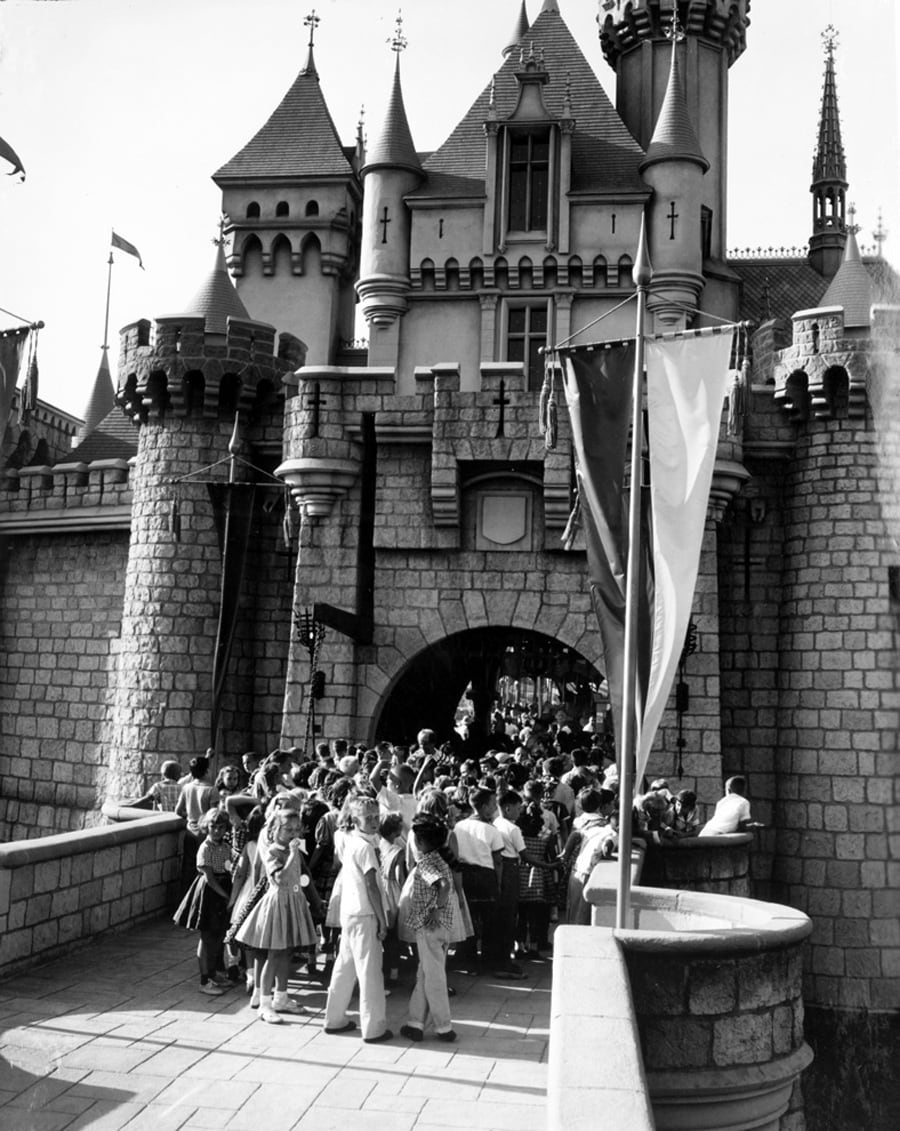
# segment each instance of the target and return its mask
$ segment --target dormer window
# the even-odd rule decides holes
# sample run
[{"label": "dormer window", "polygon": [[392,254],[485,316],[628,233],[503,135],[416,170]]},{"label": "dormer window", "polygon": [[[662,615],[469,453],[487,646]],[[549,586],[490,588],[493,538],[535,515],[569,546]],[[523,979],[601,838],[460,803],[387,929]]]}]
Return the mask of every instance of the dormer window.
[{"label": "dormer window", "polygon": [[548,214],[550,171],[550,131],[548,127],[524,134],[509,132],[509,178],[508,229],[512,232],[546,232],[548,225]]}]

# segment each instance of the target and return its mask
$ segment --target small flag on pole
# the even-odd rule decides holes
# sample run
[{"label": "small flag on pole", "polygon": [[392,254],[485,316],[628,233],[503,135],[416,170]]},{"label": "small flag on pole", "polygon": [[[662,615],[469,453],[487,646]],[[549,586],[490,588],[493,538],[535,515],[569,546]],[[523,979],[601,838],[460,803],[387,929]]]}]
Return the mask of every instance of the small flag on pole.
[{"label": "small flag on pole", "polygon": [[21,160],[11,146],[0,136],[0,156],[12,165],[13,169],[7,174],[11,176],[21,172],[21,181],[25,181],[25,171]]},{"label": "small flag on pole", "polygon": [[134,245],[121,237],[112,229],[111,240],[111,246],[136,257],[142,270],[144,269],[140,252]]}]

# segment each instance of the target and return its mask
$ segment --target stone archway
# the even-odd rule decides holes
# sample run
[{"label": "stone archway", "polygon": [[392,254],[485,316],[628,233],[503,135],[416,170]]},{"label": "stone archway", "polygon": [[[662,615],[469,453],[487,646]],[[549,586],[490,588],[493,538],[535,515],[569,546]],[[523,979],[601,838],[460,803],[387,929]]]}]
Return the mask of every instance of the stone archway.
[{"label": "stone archway", "polygon": [[472,684],[472,704],[476,732],[486,734],[488,718],[501,676],[545,677],[554,681],[563,701],[576,704],[579,698],[585,703],[592,698],[591,685],[599,686],[603,679],[602,673],[574,649],[541,632],[505,626],[472,628],[452,634],[424,648],[407,663],[381,701],[375,729],[375,738],[412,744],[419,729],[427,727],[435,731],[440,742],[446,740],[453,730],[456,708],[468,686]]}]

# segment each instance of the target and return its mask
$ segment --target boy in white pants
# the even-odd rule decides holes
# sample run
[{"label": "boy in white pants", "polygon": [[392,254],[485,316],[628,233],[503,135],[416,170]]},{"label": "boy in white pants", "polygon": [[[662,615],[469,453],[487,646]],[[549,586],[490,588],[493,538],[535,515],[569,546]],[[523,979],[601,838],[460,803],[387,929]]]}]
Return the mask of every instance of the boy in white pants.
[{"label": "boy in white pants", "polygon": [[342,844],[340,913],[341,933],[340,947],[332,973],[327,997],[325,1027],[326,1033],[340,1033],[355,1029],[355,1024],[346,1015],[357,979],[359,983],[359,1007],[362,1038],[367,1043],[379,1043],[391,1039],[393,1034],[386,1026],[386,1004],[382,968],[382,941],[388,931],[380,881],[380,871],[376,849],[379,815],[378,803],[369,798],[357,798],[350,803],[350,814],[355,828]]}]

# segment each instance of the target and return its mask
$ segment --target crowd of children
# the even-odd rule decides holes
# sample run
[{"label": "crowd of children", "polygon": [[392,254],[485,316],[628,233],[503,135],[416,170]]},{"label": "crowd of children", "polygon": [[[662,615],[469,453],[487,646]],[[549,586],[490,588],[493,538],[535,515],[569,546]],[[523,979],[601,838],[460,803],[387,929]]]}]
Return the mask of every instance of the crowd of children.
[{"label": "crowd of children", "polygon": [[[199,935],[200,992],[215,997],[242,980],[263,1023],[274,1024],[305,1010],[287,991],[291,966],[317,978],[316,952],[324,953],[329,980],[324,1025],[329,1034],[356,1029],[347,1009],[358,985],[361,1039],[372,1044],[393,1038],[386,1024],[386,1001],[404,965],[417,967],[402,1036],[420,1042],[430,1026],[438,1040],[453,1041],[447,967],[516,981],[528,977],[521,963],[549,957],[553,922],[590,923],[590,908],[583,898],[584,885],[598,861],[618,853],[618,778],[608,742],[601,735],[579,747],[530,719],[510,734],[494,720],[489,737],[492,747],[474,757],[456,740],[437,749],[432,731],[420,731],[414,749],[382,742],[372,749],[342,741],[320,743],[310,759],[296,749],[243,757],[241,766],[225,765],[210,784],[209,757],[194,758],[184,779],[176,763],[164,763],[161,781],[137,801],[181,813],[186,819],[186,890],[174,920]],[[660,847],[676,839],[752,827],[744,779],[732,777],[711,821],[702,827],[693,791],[671,792],[663,779],[634,800],[632,837]]]}]

